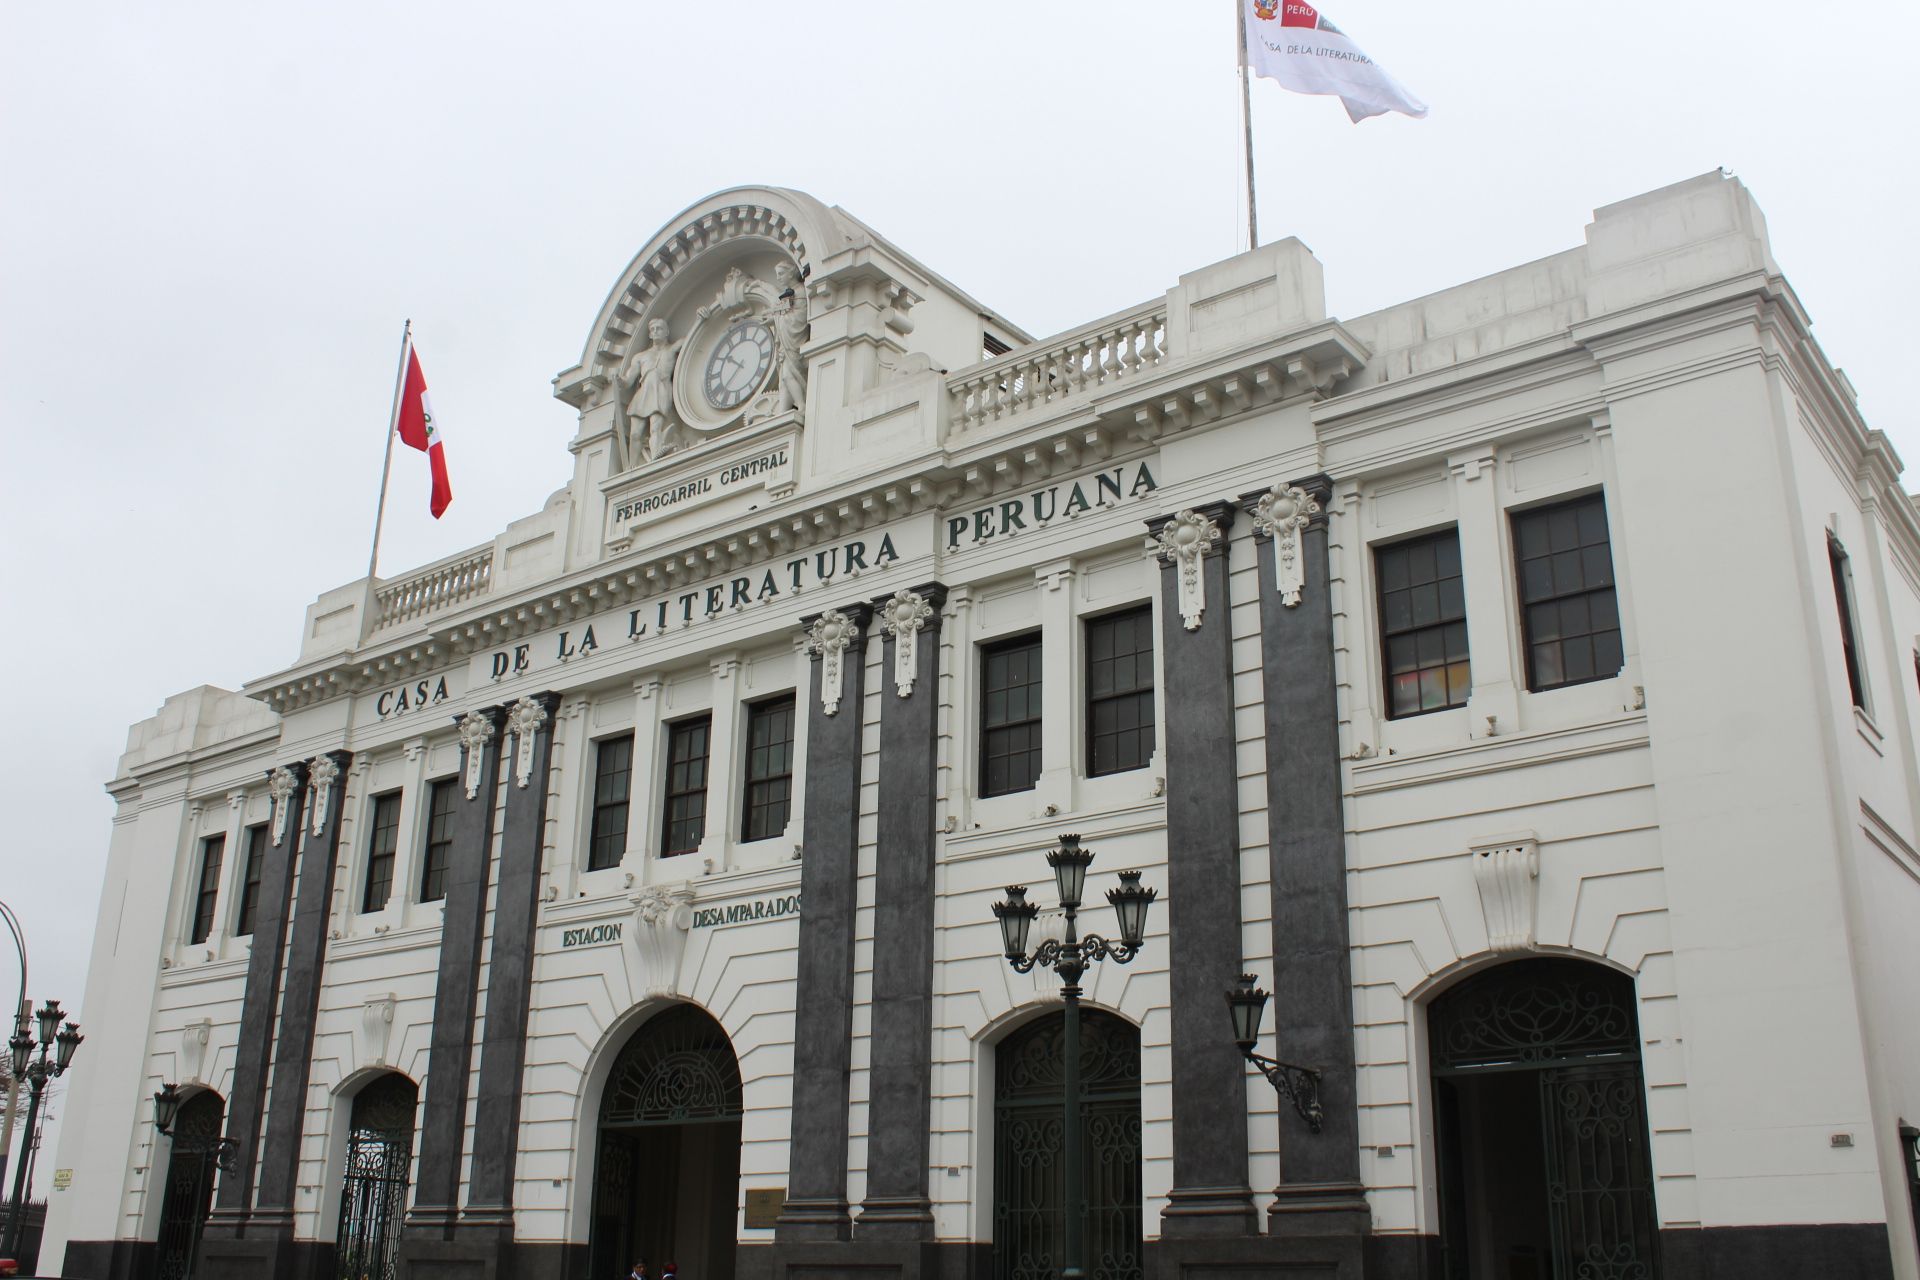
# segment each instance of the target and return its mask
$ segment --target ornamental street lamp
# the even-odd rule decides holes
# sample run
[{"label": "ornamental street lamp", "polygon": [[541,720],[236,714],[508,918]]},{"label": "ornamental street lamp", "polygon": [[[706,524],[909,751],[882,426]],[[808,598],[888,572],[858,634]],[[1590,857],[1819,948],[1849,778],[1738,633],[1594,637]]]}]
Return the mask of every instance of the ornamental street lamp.
[{"label": "ornamental street lamp", "polygon": [[1076,927],[1087,869],[1095,855],[1081,848],[1078,835],[1065,834],[1046,858],[1054,873],[1065,926],[1063,939],[1043,941],[1030,955],[1026,947],[1039,906],[1026,900],[1027,886],[1007,886],[1007,899],[992,906],[1003,936],[1005,958],[1017,972],[1028,973],[1037,965],[1052,969],[1061,980],[1063,1000],[1065,1224],[1063,1280],[1083,1278],[1083,1179],[1080,1120],[1079,982],[1092,962],[1110,959],[1126,965],[1138,954],[1143,944],[1147,914],[1158,890],[1140,885],[1140,871],[1119,872],[1120,885],[1106,894],[1116,913],[1121,939],[1116,943],[1094,933],[1081,938]]},{"label": "ornamental street lamp", "polygon": [[172,1148],[174,1155],[213,1156],[216,1166],[223,1172],[232,1173],[237,1166],[238,1140],[228,1136],[201,1137],[173,1136],[172,1129],[183,1099],[178,1086],[173,1083],[163,1083],[162,1088],[153,1095],[155,1126],[160,1134],[173,1138]]},{"label": "ornamental street lamp", "polygon": [[[38,1029],[38,1056],[34,1057],[35,1040],[28,1032],[24,1010],[17,1020],[15,1033],[9,1042],[13,1078],[26,1080],[31,1091],[25,1126],[26,1135],[33,1135],[47,1082],[65,1074],[82,1039],[76,1023],[68,1022],[60,1029],[64,1013],[58,1001],[47,1000],[35,1016]],[[17,1164],[6,1238],[0,1254],[17,1257],[23,1233],[24,1203],[28,1162],[23,1158]]]},{"label": "ornamental street lamp", "polygon": [[1246,1060],[1259,1068],[1280,1094],[1289,1101],[1315,1134],[1321,1133],[1324,1115],[1319,1096],[1320,1071],[1264,1056],[1254,1051],[1268,994],[1256,986],[1254,975],[1241,974],[1236,987],[1226,992],[1236,1043]]}]

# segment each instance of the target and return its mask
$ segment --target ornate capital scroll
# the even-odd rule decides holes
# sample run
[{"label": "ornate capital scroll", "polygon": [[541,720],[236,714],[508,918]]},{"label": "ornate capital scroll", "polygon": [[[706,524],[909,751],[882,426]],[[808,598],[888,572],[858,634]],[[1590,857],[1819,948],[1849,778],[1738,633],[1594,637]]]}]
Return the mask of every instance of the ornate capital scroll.
[{"label": "ornate capital scroll", "polygon": [[513,705],[508,715],[508,728],[516,738],[515,765],[515,782],[518,787],[525,788],[530,784],[534,763],[534,750],[537,731],[546,724],[548,716],[544,707],[534,697],[524,697]]},{"label": "ornate capital scroll", "polygon": [[300,779],[289,769],[284,766],[274,769],[269,776],[268,789],[273,811],[272,843],[276,848],[283,843],[286,831],[290,800],[300,786]]},{"label": "ornate capital scroll", "polygon": [[854,639],[857,625],[847,614],[837,609],[830,609],[815,620],[807,633],[805,645],[807,654],[820,657],[822,664],[821,693],[823,709],[828,717],[837,714],[841,700],[843,684],[844,656]]},{"label": "ornate capital scroll", "polygon": [[885,632],[895,638],[895,679],[897,695],[901,698],[909,697],[913,691],[917,669],[917,637],[927,626],[935,611],[934,605],[924,596],[911,589],[902,589],[881,605],[879,610]]},{"label": "ornate capital scroll", "polygon": [[1301,534],[1322,509],[1318,500],[1303,488],[1276,483],[1270,490],[1259,498],[1251,511],[1255,533],[1274,538],[1276,587],[1284,607],[1297,607],[1301,600],[1305,577]]},{"label": "ornate capital scroll", "polygon": [[1177,566],[1177,602],[1183,625],[1189,631],[1197,630],[1201,625],[1206,605],[1202,566],[1205,554],[1221,541],[1221,528],[1206,516],[1192,509],[1184,509],[1160,527],[1150,553]]},{"label": "ornate capital scroll", "polygon": [[333,785],[339,779],[340,771],[338,763],[330,756],[323,753],[312,758],[307,765],[309,784],[313,794],[310,831],[318,837],[324,829]]},{"label": "ornate capital scroll", "polygon": [[391,993],[366,998],[363,1003],[362,1016],[362,1028],[365,1038],[365,1055],[368,1062],[377,1065],[386,1065],[397,998]]},{"label": "ornate capital scroll", "polygon": [[472,800],[477,797],[482,779],[486,748],[495,736],[496,730],[491,714],[472,710],[457,721],[457,733],[466,752],[464,779],[467,799]]}]

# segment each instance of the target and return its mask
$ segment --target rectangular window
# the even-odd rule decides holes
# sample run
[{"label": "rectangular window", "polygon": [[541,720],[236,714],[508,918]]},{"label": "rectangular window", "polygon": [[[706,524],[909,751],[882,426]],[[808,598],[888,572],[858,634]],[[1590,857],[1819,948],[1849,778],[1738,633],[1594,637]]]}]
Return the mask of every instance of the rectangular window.
[{"label": "rectangular window", "polygon": [[363,913],[381,910],[386,906],[390,896],[397,845],[401,792],[391,792],[374,798],[369,847],[367,875],[362,908]]},{"label": "rectangular window", "polygon": [[1470,667],[1458,529],[1450,529],[1375,549],[1375,561],[1388,714],[1392,719],[1466,705],[1470,690]]},{"label": "rectangular window", "polygon": [[456,805],[458,783],[451,778],[431,782],[429,796],[429,811],[419,901],[426,903],[444,900],[447,890],[446,883],[453,842],[452,828]]},{"label": "rectangular window", "polygon": [[236,936],[250,936],[254,933],[265,857],[268,846],[268,826],[262,824],[246,829],[247,853],[235,930]]},{"label": "rectangular window", "polygon": [[696,850],[704,837],[709,763],[710,715],[670,724],[661,856],[685,854]]},{"label": "rectangular window", "polygon": [[757,841],[781,835],[790,821],[796,700],[793,694],[749,705],[748,714],[742,841]]},{"label": "rectangular window", "polygon": [[1153,615],[1151,605],[1085,621],[1087,665],[1087,771],[1090,776],[1101,776],[1146,767],[1155,748]]},{"label": "rectangular window", "polygon": [[616,867],[622,860],[626,849],[631,795],[632,735],[606,739],[597,742],[593,807],[587,863],[588,871]]},{"label": "rectangular window", "polygon": [[1513,514],[1513,521],[1529,689],[1539,691],[1617,676],[1624,662],[1604,496],[1597,493],[1570,501]]},{"label": "rectangular window", "polygon": [[990,797],[1033,789],[1037,781],[1042,759],[1041,701],[1042,683],[1041,639],[1037,634],[982,647],[982,686],[981,795]]},{"label": "rectangular window", "polygon": [[1844,661],[1852,705],[1864,711],[1868,710],[1861,657],[1855,600],[1849,558],[1838,539],[1829,532],[1828,543],[1830,567],[1839,614]]},{"label": "rectangular window", "polygon": [[224,851],[225,835],[216,835],[203,839],[199,881],[190,940],[193,944],[204,943],[210,935],[215,914]]}]

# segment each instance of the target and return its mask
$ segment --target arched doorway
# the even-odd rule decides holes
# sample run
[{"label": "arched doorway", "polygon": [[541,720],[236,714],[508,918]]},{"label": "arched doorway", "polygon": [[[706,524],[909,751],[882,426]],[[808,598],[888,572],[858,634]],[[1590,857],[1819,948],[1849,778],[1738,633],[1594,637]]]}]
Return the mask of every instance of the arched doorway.
[{"label": "arched doorway", "polygon": [[666,1260],[677,1261],[683,1273],[704,1280],[732,1280],[734,1275],[742,1102],[742,1089],[737,1060],[724,1029],[706,1013],[690,1005],[677,1005],[650,1019],[635,1032],[611,1067],[601,1102],[590,1254],[592,1276],[620,1276],[632,1261],[644,1258],[655,1275]]},{"label": "arched doorway", "polygon": [[1429,1014],[1437,1129],[1437,1153],[1445,1280],[1658,1280],[1657,1233],[1633,981],[1595,963],[1543,957],[1503,965],[1466,981],[1435,1000]]},{"label": "arched doorway", "polygon": [[353,1097],[336,1240],[336,1275],[353,1280],[394,1280],[409,1183],[418,1092],[415,1082],[397,1073],[386,1073],[369,1082]]},{"label": "arched doorway", "polygon": [[[1064,1263],[1064,1171],[1061,1160],[1064,1131],[1064,1013],[1053,1013],[1020,1027],[997,1046],[995,1084],[993,1271],[995,1280],[1027,1280],[1055,1275]],[[1141,1085],[1139,1031],[1120,1016],[1083,1007],[1080,1030],[1082,1106],[1085,1270],[1103,1280],[1139,1280],[1142,1275]]]},{"label": "arched doorway", "polygon": [[190,1280],[194,1255],[211,1204],[219,1140],[224,1119],[224,1103],[220,1095],[207,1089],[191,1095],[180,1107],[174,1120],[157,1245],[156,1280]]}]

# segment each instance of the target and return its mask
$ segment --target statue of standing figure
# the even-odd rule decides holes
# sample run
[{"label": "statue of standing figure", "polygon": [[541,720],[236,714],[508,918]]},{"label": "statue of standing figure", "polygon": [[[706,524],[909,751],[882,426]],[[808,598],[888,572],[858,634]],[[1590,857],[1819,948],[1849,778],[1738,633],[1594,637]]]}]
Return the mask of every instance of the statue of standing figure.
[{"label": "statue of standing figure", "polygon": [[665,319],[655,318],[648,323],[649,345],[630,354],[619,373],[619,384],[631,388],[626,408],[626,431],[622,443],[629,467],[638,462],[650,462],[685,446],[677,437],[672,398],[673,367],[683,341],[671,342],[671,327]]},{"label": "statue of standing figure", "polygon": [[810,325],[809,306],[804,293],[799,291],[800,282],[797,271],[790,263],[782,262],[775,267],[778,301],[767,316],[775,341],[777,396],[773,412],[777,414],[793,409],[805,410],[807,370],[801,353]]}]

